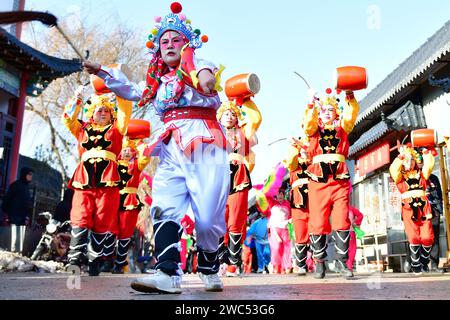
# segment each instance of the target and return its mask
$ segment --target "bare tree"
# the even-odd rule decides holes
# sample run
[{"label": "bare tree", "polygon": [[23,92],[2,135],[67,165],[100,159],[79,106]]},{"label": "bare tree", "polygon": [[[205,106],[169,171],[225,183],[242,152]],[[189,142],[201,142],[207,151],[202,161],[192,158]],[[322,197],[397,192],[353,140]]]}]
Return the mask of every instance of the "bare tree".
[{"label": "bare tree", "polygon": [[[115,28],[106,30],[100,25],[89,25],[81,21],[75,24],[64,21],[59,23],[72,42],[83,52],[89,51],[89,59],[105,65],[116,63],[126,64],[134,81],[144,80],[149,58],[146,54],[145,48],[146,34],[141,30],[131,29],[119,22],[115,24]],[[62,124],[60,119],[65,105],[69,100],[78,86],[89,84],[89,74],[80,72],[55,80],[37,97],[28,97],[26,103],[27,116],[37,116],[50,132],[49,146],[57,163],[48,163],[62,172],[65,183],[70,175],[67,168],[69,163],[72,168],[79,160],[75,139]],[[37,33],[30,23],[26,31],[26,38],[31,46],[47,54],[67,59],[76,56],[74,51],[56,28],[46,29],[46,32]],[[140,108],[134,112],[134,117],[142,118],[148,110]],[[157,162],[153,161],[147,170],[153,173]]]}]

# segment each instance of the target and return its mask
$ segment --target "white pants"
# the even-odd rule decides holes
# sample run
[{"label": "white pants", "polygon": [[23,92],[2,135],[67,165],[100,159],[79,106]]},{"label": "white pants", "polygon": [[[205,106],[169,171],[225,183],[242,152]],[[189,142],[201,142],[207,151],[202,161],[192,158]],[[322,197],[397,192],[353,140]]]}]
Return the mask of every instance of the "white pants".
[{"label": "white pants", "polygon": [[22,253],[23,251],[23,245],[25,236],[26,226],[22,225],[17,225],[11,224],[11,252],[15,252]]},{"label": "white pants", "polygon": [[[172,220],[180,224],[180,221],[188,211],[190,205],[194,214],[197,245],[205,251],[218,251],[219,239],[226,233],[225,214],[226,203],[229,191],[230,171],[226,151],[212,144],[201,144],[191,157],[187,158],[172,137],[167,145],[161,142],[161,149],[159,155],[161,160],[158,166],[153,179],[153,186],[152,195],[153,201],[151,210],[154,222],[162,220]],[[163,212],[160,217],[155,217],[155,207],[159,207]]]}]

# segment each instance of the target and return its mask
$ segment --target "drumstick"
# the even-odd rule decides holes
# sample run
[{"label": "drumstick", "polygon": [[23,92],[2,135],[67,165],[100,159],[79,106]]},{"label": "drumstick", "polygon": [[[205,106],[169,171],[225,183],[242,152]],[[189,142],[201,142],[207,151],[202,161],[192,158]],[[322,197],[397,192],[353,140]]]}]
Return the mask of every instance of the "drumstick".
[{"label": "drumstick", "polygon": [[312,88],[310,86],[304,77],[295,71],[293,72],[297,75],[304,81],[308,88],[308,89]]}]

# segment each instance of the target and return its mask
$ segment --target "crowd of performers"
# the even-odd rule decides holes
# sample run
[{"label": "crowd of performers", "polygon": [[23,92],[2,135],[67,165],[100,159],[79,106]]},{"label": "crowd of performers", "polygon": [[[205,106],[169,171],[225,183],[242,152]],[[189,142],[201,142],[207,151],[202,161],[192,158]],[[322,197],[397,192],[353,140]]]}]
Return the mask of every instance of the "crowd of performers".
[{"label": "crowd of performers", "polygon": [[[258,258],[258,272],[262,272],[270,262],[275,273],[291,272],[293,257],[298,274],[306,275],[309,250],[316,279],[324,278],[327,253],[327,235],[333,235],[337,268],[344,277],[353,277],[353,261],[356,248],[352,225],[360,225],[362,217],[358,210],[349,206],[351,187],[349,172],[345,162],[349,149],[348,136],[353,129],[359,108],[352,91],[346,91],[343,105],[330,89],[321,97],[311,89],[301,128],[304,132],[301,139],[292,138],[288,154],[263,185],[253,186],[250,177],[256,159],[251,149],[257,143],[256,134],[262,120],[259,109],[249,96],[222,102],[218,94],[222,68],[193,55],[208,39],[186,18],[179,3],[173,3],[169,15],[155,18],[156,25],[150,34],[147,46],[152,55],[144,89],[132,82],[117,68],[111,68],[89,61],[83,63],[86,71],[102,79],[110,93],[95,95],[85,102],[80,90],[64,110],[63,122],[77,140],[81,159],[69,184],[75,191],[71,216],[73,228],[69,256],[70,265],[88,265],[89,275],[96,276],[103,270],[123,274],[131,238],[143,200],[139,199],[137,192],[144,168],[153,156],[160,160],[153,178],[150,212],[153,224],[153,269],[145,276],[132,281],[131,287],[140,292],[182,293],[181,282],[183,271],[194,265],[207,291],[223,291],[223,284],[219,274],[223,265],[225,274],[235,276],[249,265],[249,249],[253,242]],[[403,195],[402,215],[412,254],[412,266],[415,272],[427,264],[433,238],[430,209],[425,190],[434,158],[428,153],[419,154],[405,145],[391,167],[391,174]],[[164,131],[150,145],[130,137],[128,127],[133,105],[139,107],[151,105],[164,123]],[[252,187],[256,190],[258,208],[262,216],[247,229],[248,199]],[[284,174],[289,174],[291,188],[288,198],[279,182]],[[295,239],[294,252],[291,251],[291,238]],[[82,108],[85,120],[78,120]],[[289,232],[290,221],[293,226],[293,234]]]}]

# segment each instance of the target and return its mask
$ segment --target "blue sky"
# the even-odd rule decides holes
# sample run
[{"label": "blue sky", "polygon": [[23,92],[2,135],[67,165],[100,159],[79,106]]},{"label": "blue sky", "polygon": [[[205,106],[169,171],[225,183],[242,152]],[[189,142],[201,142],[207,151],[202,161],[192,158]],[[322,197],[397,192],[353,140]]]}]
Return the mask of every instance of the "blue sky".
[{"label": "blue sky", "polygon": [[[193,26],[209,36],[209,41],[196,53],[201,57],[225,66],[223,80],[240,73],[252,72],[258,75],[261,81],[261,92],[253,99],[263,114],[263,122],[258,132],[259,144],[254,149],[257,155],[257,163],[252,175],[254,183],[260,183],[276,163],[284,156],[287,146],[285,141],[268,146],[270,142],[281,138],[300,135],[300,123],[306,101],[307,90],[301,79],[294,75],[294,71],[300,72],[319,93],[331,86],[332,74],[336,67],[347,65],[357,65],[366,67],[369,75],[369,88],[356,93],[356,98],[361,99],[450,19],[450,1],[444,0],[412,1],[398,0],[394,1],[338,0],[308,1],[278,1],[230,0],[224,1],[202,0],[181,1],[184,13],[192,22]],[[84,0],[27,0],[26,8],[51,12],[61,19],[76,11],[90,19],[103,20],[107,25],[119,20],[137,29],[152,30],[154,16],[168,14],[171,1],[103,0],[90,1]],[[32,155],[34,148],[32,140],[21,144],[21,154]],[[142,46],[144,51],[146,38],[142,38]]]}]

